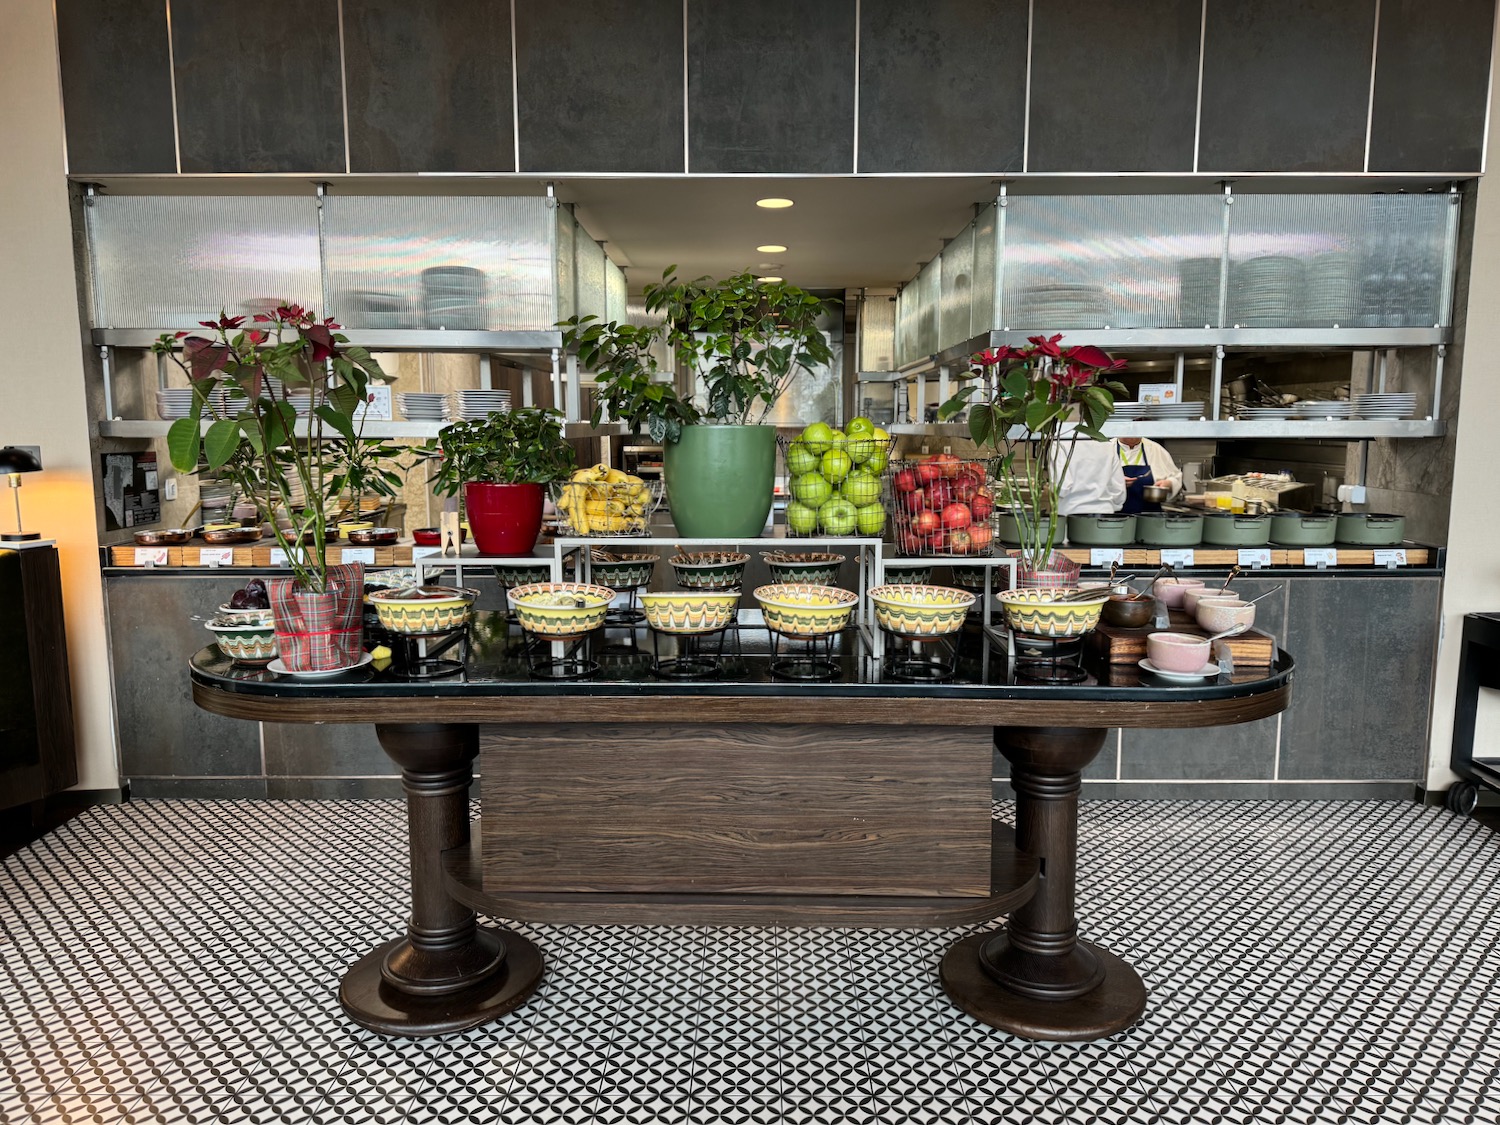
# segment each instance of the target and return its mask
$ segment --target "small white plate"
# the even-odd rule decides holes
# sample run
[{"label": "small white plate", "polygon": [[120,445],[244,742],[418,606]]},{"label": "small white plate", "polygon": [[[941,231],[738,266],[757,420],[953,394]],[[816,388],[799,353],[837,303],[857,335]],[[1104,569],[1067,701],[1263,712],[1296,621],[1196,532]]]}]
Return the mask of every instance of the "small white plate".
[{"label": "small white plate", "polygon": [[333,677],[358,668],[370,663],[374,658],[366,651],[355,664],[339,668],[313,671],[290,671],[279,657],[272,660],[266,666],[268,670],[274,673],[298,679],[319,679]]},{"label": "small white plate", "polygon": [[1188,680],[1198,680],[1210,677],[1215,677],[1221,672],[1217,663],[1208,663],[1195,672],[1185,673],[1164,670],[1157,667],[1148,659],[1143,658],[1139,662],[1139,667],[1149,672],[1167,679]]}]

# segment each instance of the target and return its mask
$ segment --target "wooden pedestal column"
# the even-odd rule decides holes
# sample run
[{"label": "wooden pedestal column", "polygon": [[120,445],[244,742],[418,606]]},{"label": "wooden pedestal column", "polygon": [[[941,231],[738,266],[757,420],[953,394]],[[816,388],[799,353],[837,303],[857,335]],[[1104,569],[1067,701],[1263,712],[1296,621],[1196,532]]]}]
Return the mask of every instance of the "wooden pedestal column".
[{"label": "wooden pedestal column", "polygon": [[1060,1041],[1092,1040],[1133,1025],[1145,1010],[1146,990],[1139,976],[1127,963],[1100,947],[1078,940],[1074,902],[1077,853],[1077,804],[1082,770],[1103,747],[1104,729],[1015,727],[995,729],[995,745],[1011,764],[1017,803],[1017,847],[1041,862],[1036,894],[1013,912],[1006,928],[965,938],[946,953],[940,971],[944,988],[956,1005],[980,1021],[1027,1038]]},{"label": "wooden pedestal column", "polygon": [[466,841],[469,833],[467,792],[472,778],[472,762],[477,753],[477,729],[470,724],[376,724],[377,735],[385,751],[401,768],[407,799],[409,846],[413,906],[406,936],[387,942],[360,959],[345,973],[339,999],[349,1018],[372,1030],[390,1035],[423,1036],[461,1031],[496,1019],[521,1005],[537,987],[542,973],[542,957],[535,945],[514,931],[479,929],[474,911],[449,896],[444,886],[441,853]]}]

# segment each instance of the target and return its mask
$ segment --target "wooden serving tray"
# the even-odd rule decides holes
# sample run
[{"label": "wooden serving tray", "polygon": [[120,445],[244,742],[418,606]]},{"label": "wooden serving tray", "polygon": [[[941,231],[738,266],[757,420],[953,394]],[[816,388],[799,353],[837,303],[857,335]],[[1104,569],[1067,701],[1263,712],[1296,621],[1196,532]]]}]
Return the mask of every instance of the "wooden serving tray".
[{"label": "wooden serving tray", "polygon": [[[1101,622],[1088,636],[1089,648],[1110,664],[1134,664],[1146,657],[1146,636],[1155,631],[1155,627],[1125,628]],[[1253,627],[1245,633],[1220,642],[1228,645],[1236,666],[1269,667],[1274,663],[1276,648],[1275,637]],[[1171,611],[1171,631],[1201,637],[1212,635],[1185,614]]]}]

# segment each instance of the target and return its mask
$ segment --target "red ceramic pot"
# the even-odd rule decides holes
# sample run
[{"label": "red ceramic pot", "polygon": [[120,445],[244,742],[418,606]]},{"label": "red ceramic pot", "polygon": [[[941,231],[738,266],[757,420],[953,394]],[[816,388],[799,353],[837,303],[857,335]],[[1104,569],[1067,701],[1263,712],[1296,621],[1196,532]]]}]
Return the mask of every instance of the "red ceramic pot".
[{"label": "red ceramic pot", "polygon": [[545,497],[544,486],[532,483],[504,484],[470,482],[465,485],[465,506],[470,529],[481,556],[528,556],[535,546],[541,530]]}]

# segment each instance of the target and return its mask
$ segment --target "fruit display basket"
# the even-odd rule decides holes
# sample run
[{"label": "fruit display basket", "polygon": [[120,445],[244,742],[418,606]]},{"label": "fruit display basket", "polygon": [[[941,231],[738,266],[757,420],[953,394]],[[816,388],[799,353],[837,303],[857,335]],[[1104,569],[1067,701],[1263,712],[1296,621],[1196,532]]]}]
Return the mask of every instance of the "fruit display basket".
[{"label": "fruit display basket", "polygon": [[789,537],[850,536],[880,537],[886,528],[887,516],[882,500],[881,473],[887,468],[897,440],[891,437],[847,436],[832,430],[828,442],[810,441],[804,436],[778,439],[779,453],[787,484],[786,529]]},{"label": "fruit display basket", "polygon": [[949,453],[927,458],[891,462],[884,475],[882,495],[891,527],[894,552],[898,557],[936,557],[989,556],[994,552],[995,537],[992,525],[996,494],[993,459],[963,460]]},{"label": "fruit display basket", "polygon": [[661,481],[646,481],[610,470],[612,474],[626,479],[583,478],[579,475],[594,470],[580,470],[572,480],[552,482],[549,488],[558,516],[557,534],[564,537],[643,536],[647,534],[650,518],[662,502],[663,488]]}]

